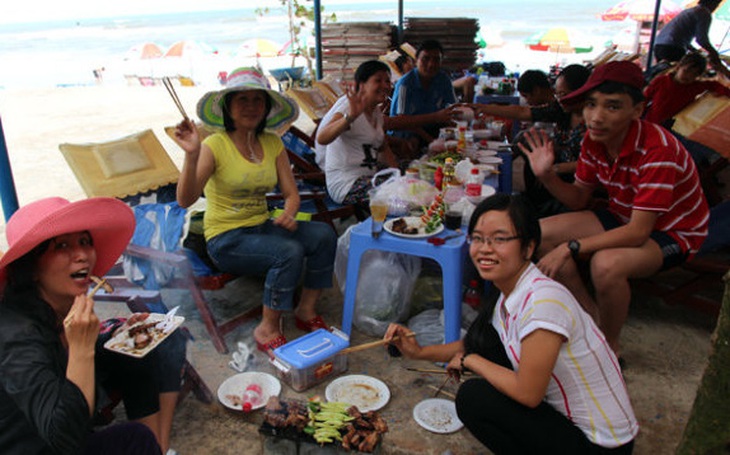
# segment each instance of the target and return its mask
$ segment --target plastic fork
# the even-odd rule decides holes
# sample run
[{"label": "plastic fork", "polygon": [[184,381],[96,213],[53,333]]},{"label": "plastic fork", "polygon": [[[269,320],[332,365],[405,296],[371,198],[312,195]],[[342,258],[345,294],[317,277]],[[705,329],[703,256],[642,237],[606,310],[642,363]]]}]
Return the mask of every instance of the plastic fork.
[{"label": "plastic fork", "polygon": [[161,321],[157,323],[155,327],[160,330],[161,330],[165,333],[169,332],[173,329],[174,325],[174,317],[180,306],[176,306],[176,307],[169,311]]},{"label": "plastic fork", "polygon": [[464,235],[460,232],[455,234],[454,234],[444,237],[431,237],[427,239],[427,242],[433,245],[438,246],[445,244],[448,240],[459,237],[459,236]]}]

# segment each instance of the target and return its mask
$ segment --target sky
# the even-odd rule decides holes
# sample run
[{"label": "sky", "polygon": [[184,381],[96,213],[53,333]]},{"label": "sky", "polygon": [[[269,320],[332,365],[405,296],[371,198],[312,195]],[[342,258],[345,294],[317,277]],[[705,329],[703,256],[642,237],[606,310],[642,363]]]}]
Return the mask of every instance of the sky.
[{"label": "sky", "polygon": [[110,17],[143,14],[157,14],[174,11],[178,12],[187,11],[230,9],[243,8],[258,6],[279,6],[278,0],[132,0],[115,1],[95,0],[37,0],[23,1],[5,0],[0,3],[0,23],[37,22],[51,20],[84,19],[99,17]]},{"label": "sky", "polygon": [[[144,14],[159,14],[169,12],[208,11],[251,8],[260,7],[276,7],[281,5],[279,0],[122,0],[118,1],[100,0],[1,0],[0,5],[0,23],[37,22],[52,20],[85,19],[103,17],[113,17]],[[322,0],[323,3],[331,4],[342,3],[355,3],[363,0]],[[306,0],[308,4],[312,0]]]}]

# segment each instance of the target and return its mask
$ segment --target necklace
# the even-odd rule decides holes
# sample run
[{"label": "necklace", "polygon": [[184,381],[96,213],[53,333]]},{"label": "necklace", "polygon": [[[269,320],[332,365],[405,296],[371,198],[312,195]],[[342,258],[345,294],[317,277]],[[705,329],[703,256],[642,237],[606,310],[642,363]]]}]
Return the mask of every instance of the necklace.
[{"label": "necklace", "polygon": [[249,160],[254,163],[259,163],[260,161],[256,154],[255,150],[253,146],[253,133],[249,132],[247,136],[247,146],[249,154]]}]

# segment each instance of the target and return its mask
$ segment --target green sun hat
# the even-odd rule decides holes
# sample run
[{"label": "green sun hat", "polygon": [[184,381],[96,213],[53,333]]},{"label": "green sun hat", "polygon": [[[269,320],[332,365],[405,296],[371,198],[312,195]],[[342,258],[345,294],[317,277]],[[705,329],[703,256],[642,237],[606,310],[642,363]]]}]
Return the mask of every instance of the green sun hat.
[{"label": "green sun hat", "polygon": [[242,67],[234,70],[227,76],[224,89],[206,93],[199,101],[197,107],[197,114],[203,123],[218,128],[224,128],[223,111],[223,104],[226,93],[250,90],[262,90],[266,92],[272,101],[272,107],[266,119],[266,128],[282,134],[299,116],[299,107],[295,101],[271,88],[267,79],[258,68],[250,67]]}]

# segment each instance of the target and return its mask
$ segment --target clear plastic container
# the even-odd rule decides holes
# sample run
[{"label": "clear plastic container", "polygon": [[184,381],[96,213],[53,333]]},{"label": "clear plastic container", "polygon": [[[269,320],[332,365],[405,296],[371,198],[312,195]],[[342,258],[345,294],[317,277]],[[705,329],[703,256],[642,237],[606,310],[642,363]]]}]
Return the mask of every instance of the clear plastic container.
[{"label": "clear plastic container", "polygon": [[299,393],[342,372],[347,369],[347,356],[338,352],[349,345],[349,339],[345,333],[333,327],[332,333],[324,329],[319,329],[290,342],[274,350],[274,358],[270,362],[276,367],[278,377]]}]

